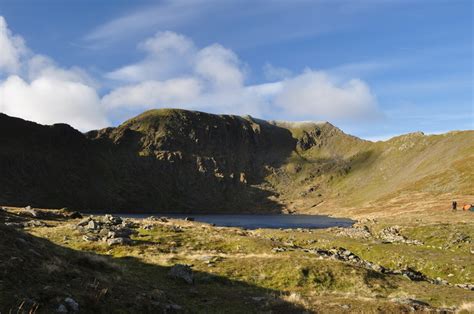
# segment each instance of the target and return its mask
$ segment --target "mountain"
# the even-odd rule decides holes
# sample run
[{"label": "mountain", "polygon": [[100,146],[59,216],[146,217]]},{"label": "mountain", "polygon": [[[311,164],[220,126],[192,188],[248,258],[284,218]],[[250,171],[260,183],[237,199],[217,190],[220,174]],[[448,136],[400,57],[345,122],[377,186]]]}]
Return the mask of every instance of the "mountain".
[{"label": "mountain", "polygon": [[297,123],[258,120],[249,116],[217,115],[194,111],[172,109],[150,110],[116,127],[82,133],[65,124],[45,126],[0,114],[0,205],[31,206],[54,208],[66,207],[84,210],[143,212],[258,212],[317,211],[320,204],[355,206],[392,198],[403,193],[423,192],[434,196],[447,193],[471,195],[474,178],[474,131],[466,131],[426,136],[421,133],[403,135],[384,142],[371,142],[349,135],[327,122],[313,122]]}]

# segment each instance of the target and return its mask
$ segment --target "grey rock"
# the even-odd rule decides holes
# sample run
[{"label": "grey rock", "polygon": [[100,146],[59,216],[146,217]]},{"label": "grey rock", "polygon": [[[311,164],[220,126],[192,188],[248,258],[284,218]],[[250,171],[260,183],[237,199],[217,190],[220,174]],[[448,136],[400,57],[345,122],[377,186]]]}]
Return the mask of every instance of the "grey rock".
[{"label": "grey rock", "polygon": [[110,246],[119,245],[127,245],[132,243],[132,240],[129,238],[120,237],[116,238],[112,238],[107,240],[107,244]]},{"label": "grey rock", "polygon": [[68,297],[63,301],[66,303],[66,307],[71,311],[74,312],[78,312],[79,310],[79,304],[73,299],[69,297]]},{"label": "grey rock", "polygon": [[405,269],[401,270],[401,274],[406,277],[413,281],[425,281],[428,279],[425,275],[420,272],[413,269],[409,267],[408,267]]},{"label": "grey rock", "polygon": [[82,219],[76,226],[80,227],[84,227],[84,226],[88,225],[88,224],[92,219],[92,218],[90,215],[89,217]]},{"label": "grey rock", "polygon": [[177,264],[170,268],[169,275],[170,277],[180,279],[184,281],[189,284],[193,284],[194,280],[192,270],[190,266],[181,264]]},{"label": "grey rock", "polygon": [[37,220],[29,220],[31,221],[24,222],[23,225],[25,227],[42,227],[47,226],[47,224],[41,221]]},{"label": "grey rock", "polygon": [[127,228],[120,227],[109,231],[108,230],[107,237],[110,238],[120,238],[118,237],[128,238],[133,234],[134,234],[138,233],[134,230]]},{"label": "grey rock", "polygon": [[166,309],[169,310],[176,311],[180,311],[182,310],[182,306],[175,304],[168,304],[167,306],[166,304]]},{"label": "grey rock", "polygon": [[43,216],[41,212],[35,209],[31,208],[31,206],[26,206],[24,210],[21,211],[21,215],[28,216],[36,218],[41,218]]},{"label": "grey rock", "polygon": [[85,227],[86,229],[91,230],[98,230],[100,227],[99,223],[94,220],[90,220]]},{"label": "grey rock", "polygon": [[59,313],[68,313],[68,311],[65,305],[64,304],[60,304],[57,309],[56,312]]},{"label": "grey rock", "polygon": [[107,214],[107,215],[104,216],[103,221],[106,223],[111,223],[113,225],[118,225],[122,223],[122,219],[118,216],[115,216]]},{"label": "grey rock", "polygon": [[92,242],[99,241],[99,237],[94,235],[85,235],[81,238],[85,241],[88,242]]}]

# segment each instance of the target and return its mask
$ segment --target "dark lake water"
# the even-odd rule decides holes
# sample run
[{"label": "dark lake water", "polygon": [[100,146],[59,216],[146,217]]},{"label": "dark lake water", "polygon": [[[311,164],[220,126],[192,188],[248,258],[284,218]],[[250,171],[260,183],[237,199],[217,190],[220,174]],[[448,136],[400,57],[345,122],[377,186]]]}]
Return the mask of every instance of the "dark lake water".
[{"label": "dark lake water", "polygon": [[[152,214],[158,217],[180,218],[191,217],[196,221],[214,224],[217,226],[234,227],[239,227],[248,229],[269,228],[277,229],[278,228],[304,228],[311,229],[335,227],[349,227],[355,222],[345,218],[336,218],[318,215],[280,215],[276,214],[270,215],[220,214],[205,214],[201,215],[197,214]],[[128,218],[146,218],[150,216],[150,214],[122,214],[121,217]]]}]

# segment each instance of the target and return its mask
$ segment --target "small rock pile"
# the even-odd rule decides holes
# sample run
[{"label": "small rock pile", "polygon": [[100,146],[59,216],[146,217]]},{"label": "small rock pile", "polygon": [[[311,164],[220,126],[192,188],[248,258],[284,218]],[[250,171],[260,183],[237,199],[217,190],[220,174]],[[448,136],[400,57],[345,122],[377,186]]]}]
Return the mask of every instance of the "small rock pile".
[{"label": "small rock pile", "polygon": [[400,234],[400,227],[398,226],[391,226],[381,230],[378,235],[378,236],[383,242],[388,243],[402,243],[416,245],[422,245],[424,244],[420,241],[416,240],[410,240]]},{"label": "small rock pile", "polygon": [[94,217],[90,216],[80,221],[75,227],[79,230],[84,233],[83,238],[84,241],[92,242],[97,241],[105,241],[109,246],[118,245],[125,245],[133,243],[130,236],[137,233],[133,228],[137,228],[139,226],[129,221],[123,221],[119,216],[106,215],[101,219],[95,219]]},{"label": "small rock pile", "polygon": [[368,239],[372,237],[372,233],[371,233],[369,228],[365,225],[360,225],[362,226],[355,226],[351,228],[337,228],[337,235],[340,236],[346,236],[350,238],[357,239]]}]

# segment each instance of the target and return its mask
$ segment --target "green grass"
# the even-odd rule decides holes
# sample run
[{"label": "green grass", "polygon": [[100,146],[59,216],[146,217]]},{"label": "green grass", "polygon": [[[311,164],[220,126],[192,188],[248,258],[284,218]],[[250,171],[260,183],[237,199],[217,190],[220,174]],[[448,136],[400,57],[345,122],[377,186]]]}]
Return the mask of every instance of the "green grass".
[{"label": "green grass", "polygon": [[[456,306],[473,299],[474,294],[466,290],[447,286],[438,286],[423,282],[413,282],[401,276],[386,275],[338,261],[323,259],[299,249],[280,253],[272,253],[272,248],[293,244],[302,248],[317,248],[326,249],[342,247],[350,250],[362,258],[392,269],[410,267],[420,271],[432,278],[440,277],[452,283],[469,283],[474,281],[474,272],[469,242],[451,245],[453,234],[463,234],[473,238],[472,224],[438,224],[402,225],[401,233],[408,238],[423,241],[425,245],[385,244],[376,239],[363,240],[339,236],[331,229],[306,232],[265,229],[253,231],[245,231],[234,228],[216,228],[204,224],[173,221],[169,223],[154,223],[152,230],[138,229],[134,245],[109,247],[102,242],[92,243],[83,241],[79,233],[72,230],[70,225],[61,223],[54,227],[36,228],[29,230],[33,235],[47,239],[58,246],[72,249],[76,252],[88,252],[106,257],[115,268],[121,269],[119,277],[133,287],[164,290],[177,303],[185,307],[218,312],[219,308],[240,307],[242,302],[248,302],[249,310],[253,305],[252,297],[264,297],[271,301],[268,306],[276,306],[286,298],[294,299],[295,304],[314,311],[322,300],[336,304],[346,303],[348,298],[353,299],[352,308],[367,312],[377,306],[389,310],[393,305],[389,299],[396,297],[409,297],[422,300],[434,306]],[[167,268],[177,263],[191,264],[196,274],[197,286],[193,288],[175,282],[167,277]],[[373,234],[390,225],[391,221],[382,221],[370,226]],[[180,225],[182,232],[173,231],[172,224]],[[228,298],[232,295],[240,295],[242,299]],[[204,294],[212,299],[203,303]],[[194,288],[201,297],[189,297],[195,293]]]}]

